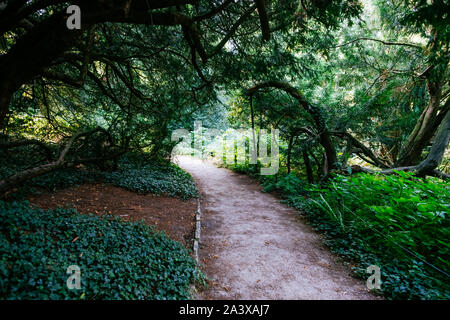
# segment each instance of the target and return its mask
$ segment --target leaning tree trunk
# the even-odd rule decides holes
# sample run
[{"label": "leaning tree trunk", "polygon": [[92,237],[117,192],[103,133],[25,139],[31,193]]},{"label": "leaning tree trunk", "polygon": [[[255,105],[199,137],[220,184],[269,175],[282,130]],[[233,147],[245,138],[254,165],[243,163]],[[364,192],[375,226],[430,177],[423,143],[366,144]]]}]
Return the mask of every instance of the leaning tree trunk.
[{"label": "leaning tree trunk", "polygon": [[420,162],[422,153],[425,147],[428,145],[435,134],[441,120],[438,115],[439,111],[446,112],[440,108],[440,104],[442,93],[442,82],[436,82],[428,81],[427,85],[430,98],[430,100],[427,106],[419,118],[414,128],[403,147],[402,147],[398,158],[394,166],[410,166],[418,164]]},{"label": "leaning tree trunk", "polygon": [[418,165],[412,166],[397,167],[388,169],[381,171],[375,171],[359,167],[356,170],[371,173],[393,174],[397,171],[413,172],[415,176],[423,177],[428,175],[438,177],[442,179],[449,179],[450,175],[439,171],[437,169],[442,160],[449,143],[450,137],[450,112],[447,112],[440,125],[434,138],[434,141],[430,150],[426,158],[420,163]]},{"label": "leaning tree trunk", "polygon": [[66,165],[65,158],[74,141],[78,136],[73,136],[69,141],[61,153],[57,160],[51,162],[31,169],[24,170],[4,179],[0,181],[0,199],[10,190],[14,187],[26,181],[45,174],[56,170],[65,166]]},{"label": "leaning tree trunk", "polygon": [[329,171],[336,168],[337,160],[337,154],[324,118],[323,116],[322,109],[309,103],[303,95],[295,88],[286,82],[272,81],[268,81],[259,84],[247,90],[246,94],[251,96],[256,91],[263,88],[277,88],[285,92],[297,100],[300,106],[306,110],[311,116],[313,120],[319,136],[319,141],[325,151],[327,166],[327,175]]},{"label": "leaning tree trunk", "polygon": [[419,164],[415,170],[417,175],[421,176],[430,175],[437,175],[442,177],[440,173],[436,172],[436,169],[442,161],[450,139],[450,112],[447,112],[444,119],[439,127],[430,150],[426,158]]},{"label": "leaning tree trunk", "polygon": [[446,116],[441,123],[436,134],[435,138],[429,153],[425,159],[418,165],[417,170],[417,175],[422,175],[431,174],[438,166],[441,162],[445,153],[447,147],[449,143],[450,135],[450,112],[447,112]]},{"label": "leaning tree trunk", "polygon": [[[72,136],[67,143],[57,159],[48,163],[32,168],[21,171],[10,176],[0,181],[0,198],[4,197],[10,190],[26,181],[53,171],[63,168],[73,167],[81,163],[99,163],[99,161],[110,160],[115,160],[127,150],[123,149],[117,152],[112,152],[111,155],[101,155],[100,157],[92,158],[76,159],[69,161],[67,159],[67,155],[75,141],[83,137],[89,136],[96,132],[102,132],[106,137],[108,141],[112,143],[112,138],[109,132],[102,128],[99,127],[91,130],[81,132]],[[111,149],[115,146],[111,145]]]},{"label": "leaning tree trunk", "polygon": [[307,174],[308,183],[312,183],[314,182],[314,178],[311,166],[311,163],[306,149],[303,149],[302,154],[306,170]]}]

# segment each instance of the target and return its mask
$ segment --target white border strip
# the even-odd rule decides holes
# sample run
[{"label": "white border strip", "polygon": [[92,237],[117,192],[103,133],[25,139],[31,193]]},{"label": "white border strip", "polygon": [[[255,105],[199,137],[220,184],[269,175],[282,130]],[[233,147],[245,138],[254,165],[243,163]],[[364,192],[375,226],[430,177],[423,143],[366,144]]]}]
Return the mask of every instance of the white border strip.
[{"label": "white border strip", "polygon": [[195,212],[196,217],[196,221],[195,234],[193,247],[194,255],[194,256],[198,266],[199,262],[199,255],[198,250],[199,252],[199,246],[201,231],[201,213],[200,196],[197,200],[198,207],[196,213]]}]

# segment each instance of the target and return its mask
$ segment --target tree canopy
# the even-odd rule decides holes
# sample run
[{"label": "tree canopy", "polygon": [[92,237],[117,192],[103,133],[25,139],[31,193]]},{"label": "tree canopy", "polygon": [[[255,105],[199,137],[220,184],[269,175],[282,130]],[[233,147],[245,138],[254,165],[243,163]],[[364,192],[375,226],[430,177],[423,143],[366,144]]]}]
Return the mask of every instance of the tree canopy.
[{"label": "tree canopy", "polygon": [[[434,175],[446,177],[446,172],[435,171],[442,160],[448,141],[448,122],[449,98],[448,69],[449,5],[447,1],[342,1],[320,0],[291,1],[237,0],[207,1],[198,0],[148,1],[29,1],[11,0],[2,2],[0,12],[0,123],[4,136],[4,149],[24,139],[56,143],[67,147],[69,140],[97,128],[109,147],[108,157],[114,157],[128,150],[146,149],[154,158],[167,158],[174,145],[170,138],[171,132],[179,127],[192,128],[193,119],[220,109],[225,96],[231,103],[229,109],[232,123],[250,127],[252,116],[257,128],[273,126],[281,129],[281,138],[290,143],[287,157],[315,163],[323,179],[329,171],[346,167],[348,158],[354,155],[386,173],[396,169],[414,172],[418,175]],[[78,5],[81,10],[81,30],[71,30],[66,27],[68,5]],[[62,165],[81,163],[107,155],[93,154],[85,159],[72,147],[68,147],[68,159],[58,163]],[[96,148],[84,137],[85,148]],[[62,154],[55,154],[52,159],[55,164]]]}]

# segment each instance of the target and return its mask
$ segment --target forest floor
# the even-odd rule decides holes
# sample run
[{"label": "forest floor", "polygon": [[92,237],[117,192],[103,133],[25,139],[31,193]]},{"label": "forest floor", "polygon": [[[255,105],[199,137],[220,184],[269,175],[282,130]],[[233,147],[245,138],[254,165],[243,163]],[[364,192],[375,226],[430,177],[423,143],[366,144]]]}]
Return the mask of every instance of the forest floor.
[{"label": "forest floor", "polygon": [[322,238],[299,215],[297,211],[282,204],[275,195],[261,192],[261,188],[256,181],[244,175],[237,174],[227,169],[217,167],[212,163],[188,157],[178,157],[175,162],[192,175],[196,181],[202,195],[202,224],[199,254],[201,268],[209,279],[209,287],[200,291],[196,298],[201,299],[362,299],[379,299],[367,290],[364,282],[353,277],[349,266],[345,265],[323,245]]},{"label": "forest floor", "polygon": [[180,200],[176,198],[167,196],[144,195],[129,191],[104,183],[91,183],[78,186],[72,187],[55,192],[44,192],[39,195],[29,197],[29,202],[43,209],[54,209],[59,206],[65,207],[68,206],[75,209],[81,213],[92,213],[98,215],[109,214],[118,216],[126,221],[134,221],[143,220],[148,225],[152,226],[159,231],[164,231],[174,240],[181,242],[188,248],[192,248],[195,229],[195,213],[197,209],[197,203],[196,199],[186,200]]}]

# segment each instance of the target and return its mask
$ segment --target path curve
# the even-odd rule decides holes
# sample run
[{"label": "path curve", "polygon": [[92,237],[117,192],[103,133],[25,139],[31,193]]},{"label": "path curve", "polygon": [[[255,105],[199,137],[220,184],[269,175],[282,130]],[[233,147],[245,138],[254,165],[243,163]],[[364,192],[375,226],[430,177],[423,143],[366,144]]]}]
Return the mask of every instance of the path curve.
[{"label": "path curve", "polygon": [[194,177],[202,193],[202,224],[199,256],[205,272],[212,281],[211,287],[200,294],[199,299],[333,299],[377,299],[365,289],[365,282],[352,277],[350,269],[341,262],[323,246],[321,236],[314,232],[299,216],[295,210],[284,205],[273,195],[261,192],[261,188],[247,176],[238,174],[227,169],[215,167],[212,163],[188,157],[178,157],[175,161]]}]

